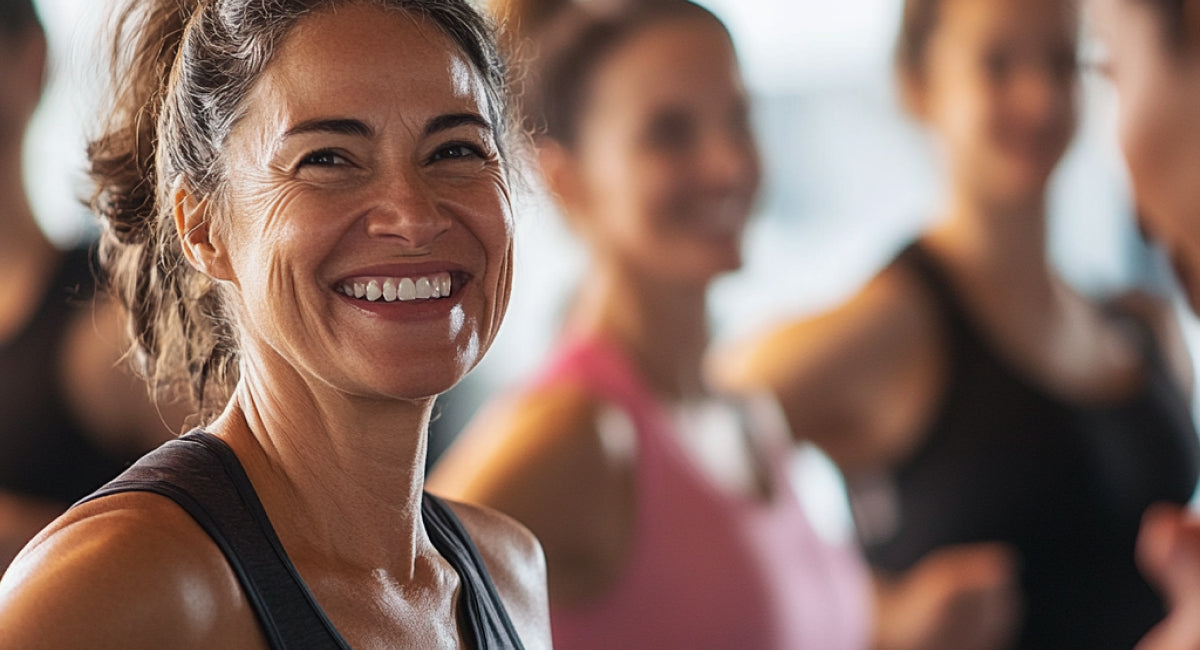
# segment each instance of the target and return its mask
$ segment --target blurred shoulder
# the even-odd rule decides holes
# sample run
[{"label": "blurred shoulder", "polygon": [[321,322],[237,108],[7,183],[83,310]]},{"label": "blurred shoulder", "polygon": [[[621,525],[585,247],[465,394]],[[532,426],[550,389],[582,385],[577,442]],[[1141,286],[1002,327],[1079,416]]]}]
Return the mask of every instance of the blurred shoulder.
[{"label": "blurred shoulder", "polygon": [[104,497],[71,509],[30,542],[0,581],[0,628],[5,630],[5,647],[36,648],[91,647],[104,648],[200,648],[205,647],[266,648],[255,617],[221,551],[192,518],[169,499],[151,493],[131,492]]},{"label": "blurred shoulder", "polygon": [[938,313],[936,304],[920,278],[909,266],[898,260],[886,266],[840,304],[822,312],[789,318],[768,327],[759,333],[720,350],[714,357],[714,371],[720,385],[739,392],[767,388],[785,397],[792,393],[854,380],[860,374],[890,373],[893,366],[906,364],[910,358],[928,356],[929,348],[937,342]]},{"label": "blurred shoulder", "polygon": [[481,502],[479,490],[488,491],[482,484],[493,482],[550,483],[574,475],[586,465],[604,461],[598,419],[606,407],[606,400],[581,382],[565,380],[540,385],[506,395],[488,404],[438,462],[430,478],[429,486],[434,492],[466,501]]}]

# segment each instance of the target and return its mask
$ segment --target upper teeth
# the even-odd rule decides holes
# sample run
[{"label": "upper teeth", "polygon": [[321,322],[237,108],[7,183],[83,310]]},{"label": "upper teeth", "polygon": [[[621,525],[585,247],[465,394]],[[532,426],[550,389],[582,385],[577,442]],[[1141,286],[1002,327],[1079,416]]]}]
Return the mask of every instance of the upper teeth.
[{"label": "upper teeth", "polygon": [[424,276],[413,278],[366,278],[343,282],[336,289],[345,295],[370,301],[377,301],[381,299],[386,302],[448,297],[451,292],[451,276],[447,271],[430,276]]}]

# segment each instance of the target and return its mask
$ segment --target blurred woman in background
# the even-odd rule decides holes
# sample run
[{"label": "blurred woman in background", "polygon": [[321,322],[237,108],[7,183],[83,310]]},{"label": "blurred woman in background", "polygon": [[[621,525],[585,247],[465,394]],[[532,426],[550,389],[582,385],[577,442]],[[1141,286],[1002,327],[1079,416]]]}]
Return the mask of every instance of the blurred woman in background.
[{"label": "blurred woman in background", "polygon": [[143,452],[162,441],[182,425],[180,413],[168,401],[163,412],[149,401],[144,384],[123,368],[123,317],[115,303],[93,296],[96,283],[88,247],[60,251],[41,230],[26,195],[22,170],[22,148],[26,130],[42,93],[47,67],[47,42],[31,0],[0,0],[0,347],[0,574],[20,548],[38,531],[74,502],[116,475]]},{"label": "blurred woman in background", "polygon": [[896,55],[899,84],[907,108],[936,136],[948,171],[941,219],[846,304],[826,315],[791,323],[722,356],[718,365],[723,384],[743,390],[767,389],[778,398],[793,429],[819,443],[849,478],[858,529],[871,563],[882,570],[905,571],[930,551],[954,544],[988,541],[1004,542],[1018,553],[1025,614],[1018,647],[1129,648],[1164,615],[1163,604],[1138,573],[1133,552],[1140,520],[1152,502],[1187,502],[1197,480],[1197,441],[1189,413],[1190,366],[1167,305],[1141,294],[1097,301],[1076,293],[1053,270],[1046,254],[1046,196],[1048,183],[1071,138],[1076,119],[1078,6],[1070,0],[907,0]]},{"label": "blurred woman in background", "polygon": [[510,513],[533,530],[546,549],[555,647],[563,648],[732,648],[993,647],[1004,639],[1013,612],[1006,555],[988,547],[959,549],[931,558],[904,580],[872,593],[872,579],[853,550],[829,546],[814,534],[783,469],[794,442],[774,412],[723,398],[708,390],[701,372],[708,341],[706,291],[715,277],[740,267],[742,235],[759,191],[760,169],[746,95],[729,33],[712,13],[686,0],[635,0],[628,2],[528,2],[507,6],[505,20],[518,28],[509,43],[529,61],[519,77],[521,109],[533,133],[542,177],[562,212],[589,249],[589,262],[552,361],[531,384],[486,409],[434,469],[430,489]]}]

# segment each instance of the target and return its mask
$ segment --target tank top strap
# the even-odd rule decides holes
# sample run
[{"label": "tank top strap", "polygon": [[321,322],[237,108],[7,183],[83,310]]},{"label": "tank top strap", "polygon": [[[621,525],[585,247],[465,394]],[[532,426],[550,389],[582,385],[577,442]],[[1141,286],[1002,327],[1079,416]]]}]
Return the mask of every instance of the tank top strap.
[{"label": "tank top strap", "polygon": [[954,359],[958,359],[973,351],[991,357],[991,351],[986,341],[982,340],[978,329],[966,308],[957,289],[947,271],[928,249],[919,240],[911,243],[896,257],[894,263],[912,271],[932,298],[939,318],[946,330],[948,349]]},{"label": "tank top strap", "polygon": [[445,503],[433,495],[425,493],[422,502],[422,516],[433,545],[457,572],[460,578],[459,612],[476,648],[481,650],[496,649],[520,650],[523,646],[482,559],[476,547],[459,519]]},{"label": "tank top strap", "polygon": [[349,646],[326,617],[285,552],[249,479],[233,451],[217,437],[198,429],[168,442],[144,457],[115,480],[79,502],[83,503],[112,494],[134,491],[152,492],[169,498],[186,511],[219,547],[243,588],[272,650],[310,648],[316,650],[349,650]]}]

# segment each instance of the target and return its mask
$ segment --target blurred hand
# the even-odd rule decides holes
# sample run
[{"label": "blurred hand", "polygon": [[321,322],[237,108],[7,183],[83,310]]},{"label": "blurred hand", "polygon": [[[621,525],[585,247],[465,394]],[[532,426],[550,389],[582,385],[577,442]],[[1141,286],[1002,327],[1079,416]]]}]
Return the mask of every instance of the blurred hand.
[{"label": "blurred hand", "polygon": [[1137,546],[1138,563],[1147,579],[1160,590],[1169,607],[1168,617],[1152,630],[1137,646],[1138,650],[1200,650],[1200,518],[1175,505],[1155,505],[1148,509],[1143,518]]},{"label": "blurred hand", "polygon": [[1021,609],[1015,553],[1006,545],[995,543],[983,543],[949,547],[930,553],[908,572],[896,578],[876,578],[876,615],[874,645],[877,650],[987,650],[1007,647],[1011,644],[1018,627]]}]

